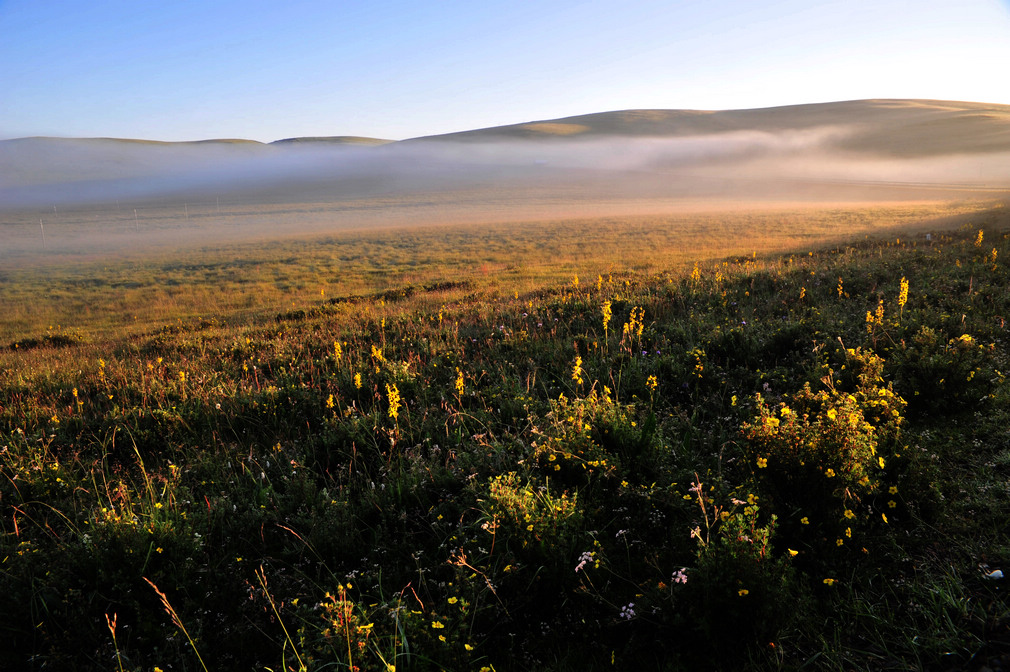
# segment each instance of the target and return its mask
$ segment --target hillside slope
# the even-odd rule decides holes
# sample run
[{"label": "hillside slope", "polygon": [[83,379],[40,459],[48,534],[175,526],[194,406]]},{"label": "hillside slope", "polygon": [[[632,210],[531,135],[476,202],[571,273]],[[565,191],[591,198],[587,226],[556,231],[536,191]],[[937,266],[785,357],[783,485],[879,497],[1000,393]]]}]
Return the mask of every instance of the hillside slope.
[{"label": "hillside slope", "polygon": [[418,140],[448,140],[464,142],[601,137],[689,137],[748,131],[772,133],[807,130],[820,127],[848,127],[852,133],[839,143],[841,148],[903,157],[950,153],[996,152],[1010,150],[1010,106],[980,103],[920,100],[878,99],[726,111],[681,110],[627,110],[589,114],[550,120],[536,121],[427,137]]},{"label": "hillside slope", "polygon": [[[530,202],[531,198],[571,202],[605,199],[762,198],[808,198],[814,183],[819,200],[853,197],[832,192],[837,184],[908,188],[1001,189],[1010,185],[1010,106],[922,100],[866,100],[746,110],[625,110],[538,121],[393,142],[353,136],[291,138],[267,144],[237,139],[176,143],[115,139],[25,138],[0,142],[0,204],[17,208],[143,199],[219,197],[231,194],[244,203],[339,202],[378,195],[402,203],[449,197],[449,203]],[[890,194],[889,198],[920,198],[910,194]]]}]

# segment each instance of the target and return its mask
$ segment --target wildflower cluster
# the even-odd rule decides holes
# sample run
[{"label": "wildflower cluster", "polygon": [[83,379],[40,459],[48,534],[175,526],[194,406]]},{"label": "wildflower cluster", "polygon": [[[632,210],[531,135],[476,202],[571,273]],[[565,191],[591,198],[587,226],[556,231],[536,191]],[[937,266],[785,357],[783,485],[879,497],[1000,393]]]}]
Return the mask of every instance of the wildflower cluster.
[{"label": "wildflower cluster", "polygon": [[630,350],[632,346],[633,340],[637,338],[640,343],[644,327],[644,318],[645,312],[643,307],[635,307],[631,309],[628,320],[623,326],[623,333],[621,343]]},{"label": "wildflower cluster", "polygon": [[880,376],[884,360],[871,352],[851,348],[845,352],[846,366],[856,376],[855,390],[840,390],[829,377],[824,380],[827,388],[815,393],[808,384],[777,406],[770,406],[760,395],[755,399],[758,416],[743,425],[743,431],[758,468],[754,477],[776,511],[793,519],[803,518],[831,527],[838,521],[844,522],[845,537],[851,537],[851,520],[864,497],[878,490],[888,457],[897,439],[905,403],[893,390],[891,384],[883,385]]}]

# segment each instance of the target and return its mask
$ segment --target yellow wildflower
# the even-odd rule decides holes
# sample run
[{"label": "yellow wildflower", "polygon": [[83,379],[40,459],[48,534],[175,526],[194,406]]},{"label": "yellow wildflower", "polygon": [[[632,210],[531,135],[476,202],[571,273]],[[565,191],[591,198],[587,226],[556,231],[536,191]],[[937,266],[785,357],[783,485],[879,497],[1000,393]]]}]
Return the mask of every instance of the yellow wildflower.
[{"label": "yellow wildflower", "polygon": [[401,404],[400,394],[396,385],[392,385],[386,384],[386,388],[389,405],[388,413],[389,417],[395,420],[398,418],[398,411]]}]

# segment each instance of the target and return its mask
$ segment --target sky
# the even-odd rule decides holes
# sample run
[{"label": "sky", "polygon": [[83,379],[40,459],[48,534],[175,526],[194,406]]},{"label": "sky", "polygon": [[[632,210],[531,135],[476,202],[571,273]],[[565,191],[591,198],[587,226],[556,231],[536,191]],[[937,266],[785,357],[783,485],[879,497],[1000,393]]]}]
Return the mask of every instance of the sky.
[{"label": "sky", "polygon": [[398,0],[175,0],[167,3],[126,0],[0,0],[0,139],[27,136],[120,137],[170,141],[240,137],[267,142],[288,137],[350,135],[397,139],[621,109],[737,109],[870,98],[925,98],[1010,104],[1010,0],[696,0],[429,0],[425,2]]}]

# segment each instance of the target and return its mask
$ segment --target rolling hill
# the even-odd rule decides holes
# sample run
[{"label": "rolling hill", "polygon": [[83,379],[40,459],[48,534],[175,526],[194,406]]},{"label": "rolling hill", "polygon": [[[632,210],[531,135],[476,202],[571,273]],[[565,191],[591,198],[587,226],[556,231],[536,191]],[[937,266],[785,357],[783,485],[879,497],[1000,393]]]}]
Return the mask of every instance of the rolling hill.
[{"label": "rolling hill", "polygon": [[1010,186],[1010,106],[927,100],[865,100],[745,110],[629,110],[598,113],[394,141],[351,136],[289,138],[270,143],[231,139],[188,142],[160,142],[128,139],[24,138],[0,142],[0,210],[135,201],[187,201],[222,197],[246,204],[317,203],[378,213],[381,209],[431,204],[432,213],[407,218],[428,221],[443,218],[483,220],[492,209],[494,219],[556,217],[568,206],[627,212],[644,204],[651,213],[668,207],[670,200],[916,200],[1001,192]]},{"label": "rolling hill", "polygon": [[850,133],[838,143],[840,148],[896,156],[921,156],[937,154],[1010,151],[1010,106],[978,103],[919,100],[879,99],[727,111],[672,110],[630,110],[599,113],[495,127],[420,138],[424,140],[479,142],[507,140],[567,139],[597,137],[647,137],[680,138],[742,132],[780,133],[830,127],[846,127]]}]

